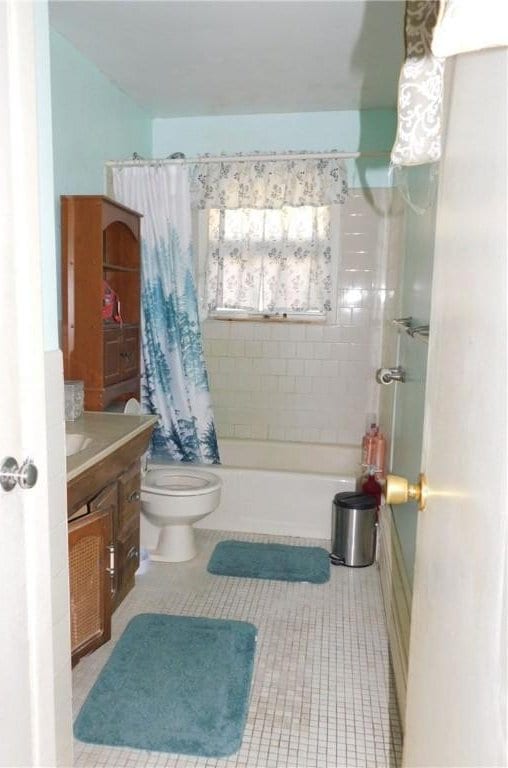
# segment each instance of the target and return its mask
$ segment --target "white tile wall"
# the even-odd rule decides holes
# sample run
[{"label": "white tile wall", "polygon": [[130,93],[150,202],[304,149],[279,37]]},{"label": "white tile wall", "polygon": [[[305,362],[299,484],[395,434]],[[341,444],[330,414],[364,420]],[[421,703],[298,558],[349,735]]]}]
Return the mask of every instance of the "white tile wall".
[{"label": "white tile wall", "polygon": [[391,189],[369,190],[369,197],[360,189],[353,189],[347,202],[341,209],[341,225],[336,322],[327,325],[217,320],[208,319],[204,324],[203,333],[212,397],[219,436],[293,441],[358,444],[364,431],[367,413],[378,411],[379,388],[374,379],[375,369],[381,365],[381,349],[386,312],[394,301],[402,236],[402,207],[394,204]]}]

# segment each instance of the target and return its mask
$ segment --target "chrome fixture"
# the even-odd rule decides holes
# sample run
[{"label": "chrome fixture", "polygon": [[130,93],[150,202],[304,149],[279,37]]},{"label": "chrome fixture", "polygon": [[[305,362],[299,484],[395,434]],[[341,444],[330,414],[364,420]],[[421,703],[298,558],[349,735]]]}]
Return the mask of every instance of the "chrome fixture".
[{"label": "chrome fixture", "polygon": [[376,375],[376,380],[379,384],[386,385],[390,384],[395,381],[399,382],[404,383],[406,379],[406,371],[400,366],[389,368],[381,368],[377,370]]},{"label": "chrome fixture", "polygon": [[414,338],[418,338],[422,340],[428,341],[429,335],[429,325],[421,325],[423,326],[418,326],[411,328],[407,330],[408,335]]},{"label": "chrome fixture", "polygon": [[108,564],[106,568],[106,571],[110,577],[110,591],[111,595],[114,595],[116,591],[116,560],[115,545],[111,544],[106,547],[106,551],[108,556]]},{"label": "chrome fixture", "polygon": [[10,491],[15,488],[16,482],[23,489],[30,489],[35,485],[38,475],[38,471],[31,458],[27,458],[19,468],[17,461],[12,457],[6,457],[3,461],[0,467],[0,485],[4,491]]},{"label": "chrome fixture", "polygon": [[408,330],[411,328],[413,319],[412,316],[408,316],[402,318],[394,319],[392,320],[392,324],[401,328]]},{"label": "chrome fixture", "polygon": [[392,324],[396,326],[399,330],[403,330],[408,335],[412,338],[415,338],[428,343],[429,333],[429,325],[413,325],[413,317],[411,316],[391,320]]}]

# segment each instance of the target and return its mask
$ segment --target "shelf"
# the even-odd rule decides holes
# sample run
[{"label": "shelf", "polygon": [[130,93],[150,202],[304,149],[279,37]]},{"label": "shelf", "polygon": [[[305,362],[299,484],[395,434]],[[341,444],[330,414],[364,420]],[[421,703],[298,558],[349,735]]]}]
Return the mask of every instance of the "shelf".
[{"label": "shelf", "polygon": [[128,273],[134,273],[139,274],[139,269],[135,267],[126,267],[111,263],[107,262],[103,262],[103,271],[112,271]]}]

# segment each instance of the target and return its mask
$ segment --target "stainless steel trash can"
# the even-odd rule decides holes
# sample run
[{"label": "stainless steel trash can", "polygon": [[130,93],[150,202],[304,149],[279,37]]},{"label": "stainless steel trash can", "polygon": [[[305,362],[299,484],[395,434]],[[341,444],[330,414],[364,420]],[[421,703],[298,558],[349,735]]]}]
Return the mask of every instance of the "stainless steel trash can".
[{"label": "stainless steel trash can", "polygon": [[357,492],[341,492],[334,497],[332,512],[332,547],[330,558],[332,564],[359,567],[369,566],[374,562],[376,550],[377,526],[377,506],[376,499],[372,496]]}]

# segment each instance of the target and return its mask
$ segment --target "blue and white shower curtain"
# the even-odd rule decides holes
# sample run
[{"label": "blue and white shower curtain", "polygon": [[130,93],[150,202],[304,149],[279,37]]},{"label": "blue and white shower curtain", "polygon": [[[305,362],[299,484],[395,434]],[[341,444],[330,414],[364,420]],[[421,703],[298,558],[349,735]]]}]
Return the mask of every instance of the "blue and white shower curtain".
[{"label": "blue and white shower curtain", "polygon": [[160,164],[112,168],[113,191],[117,200],[142,214],[142,314],[141,333],[142,343],[141,396],[143,411],[158,414],[160,418],[152,439],[151,455],[182,462],[220,463],[198,315],[197,295],[194,282],[191,235],[191,211],[189,181],[186,169],[180,166]]}]

